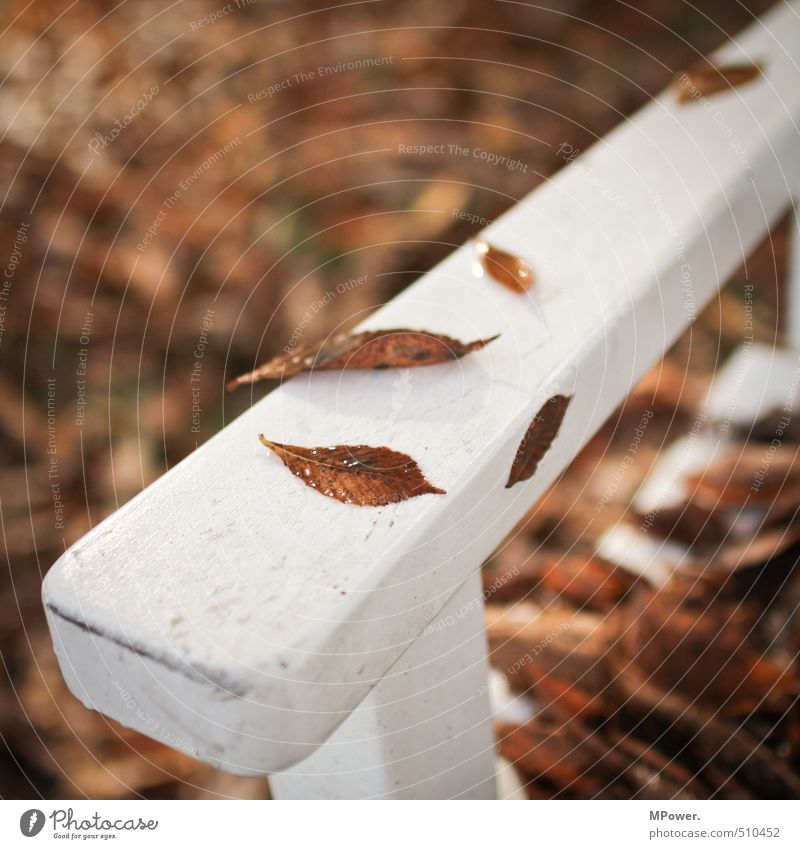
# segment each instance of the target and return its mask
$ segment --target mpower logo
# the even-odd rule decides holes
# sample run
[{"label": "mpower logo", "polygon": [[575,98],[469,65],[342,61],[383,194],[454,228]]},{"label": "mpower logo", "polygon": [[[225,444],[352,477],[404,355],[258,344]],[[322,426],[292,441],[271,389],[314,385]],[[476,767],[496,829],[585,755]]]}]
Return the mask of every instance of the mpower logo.
[{"label": "mpower logo", "polygon": [[42,811],[36,808],[25,811],[20,818],[20,830],[22,834],[28,837],[32,837],[38,835],[44,827],[46,818]]}]

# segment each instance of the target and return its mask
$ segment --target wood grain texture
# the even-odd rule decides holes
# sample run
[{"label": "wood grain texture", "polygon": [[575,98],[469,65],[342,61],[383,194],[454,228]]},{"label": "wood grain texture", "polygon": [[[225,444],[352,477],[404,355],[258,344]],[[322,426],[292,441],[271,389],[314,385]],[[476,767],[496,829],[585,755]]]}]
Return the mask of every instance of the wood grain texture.
[{"label": "wood grain texture", "polygon": [[[782,5],[718,52],[718,62],[764,61],[764,77],[714,101],[738,144],[734,147],[709,110],[682,107],[666,92],[492,224],[481,236],[498,248],[526,258],[537,273],[537,285],[522,296],[473,278],[471,246],[461,248],[368,320],[362,330],[419,326],[460,339],[483,339],[502,332],[496,343],[448,366],[446,381],[438,369],[413,369],[409,391],[399,394],[393,371],[349,373],[346,387],[337,373],[299,374],[262,400],[67,551],[46,577],[43,595],[59,661],[70,688],[87,704],[140,731],[233,772],[274,771],[297,762],[331,735],[431,622],[465,579],[509,532],[649,368],[788,208],[791,191],[800,184],[800,88],[795,57],[800,53],[800,4]],[[415,499],[370,510],[357,510],[316,494],[265,457],[255,436],[268,429],[271,439],[287,443],[388,445],[415,458],[448,497]],[[574,396],[557,440],[531,479],[506,490],[509,463],[534,410],[555,394]]]}]

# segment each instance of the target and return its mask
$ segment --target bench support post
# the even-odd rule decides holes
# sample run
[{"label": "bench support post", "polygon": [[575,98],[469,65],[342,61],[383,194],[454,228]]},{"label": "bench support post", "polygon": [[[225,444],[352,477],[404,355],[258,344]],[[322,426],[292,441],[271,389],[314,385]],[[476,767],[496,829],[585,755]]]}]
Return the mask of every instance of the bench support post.
[{"label": "bench support post", "polygon": [[495,798],[494,741],[487,690],[488,670],[483,598],[479,572],[469,578],[427,628],[326,743],[317,752],[288,771],[271,776],[270,782],[274,798],[327,799],[377,798],[410,799],[467,798],[476,799]]}]

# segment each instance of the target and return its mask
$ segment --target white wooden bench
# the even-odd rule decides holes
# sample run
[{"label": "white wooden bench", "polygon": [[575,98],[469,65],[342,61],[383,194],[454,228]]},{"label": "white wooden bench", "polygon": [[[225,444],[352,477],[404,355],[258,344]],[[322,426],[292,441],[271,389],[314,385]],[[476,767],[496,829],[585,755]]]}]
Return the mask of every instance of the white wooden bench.
[{"label": "white wooden bench", "polygon": [[[775,429],[782,414],[796,417],[800,404],[800,340],[790,338],[791,347],[776,349],[763,344],[745,342],[719,369],[686,435],[674,441],[661,454],[631,501],[631,516],[606,530],[597,541],[597,553],[612,564],[639,575],[656,588],[671,578],[676,571],[702,568],[706,561],[696,556],[689,545],[652,532],[648,525],[662,510],[683,509],[692,498],[687,482],[692,473],[701,473],[726,445],[741,439],[759,423],[768,423]],[[757,528],[766,514],[752,508],[736,517],[736,534],[742,526]],[[731,532],[731,545],[737,535]]]},{"label": "white wooden bench", "polygon": [[[800,179],[800,3],[782,4],[714,55],[717,61],[761,61],[764,78],[685,106],[668,90],[488,227],[486,240],[529,261],[538,275],[535,288],[525,297],[473,276],[471,248],[465,245],[363,324],[368,329],[410,326],[469,340],[503,334],[489,347],[452,364],[413,370],[400,404],[393,371],[301,374],[270,394],[69,549],[47,575],[42,592],[56,651],[68,686],[84,704],[167,744],[233,773],[271,773],[274,796],[281,798],[416,797],[491,797],[496,790],[479,567],[628,393],[789,207]],[[273,440],[311,446],[339,443],[386,445],[414,456],[429,480],[447,491],[376,509],[344,505],[308,489],[258,442],[261,431]],[[533,414],[556,392],[573,396],[559,435],[531,480],[505,489],[512,458]]]}]

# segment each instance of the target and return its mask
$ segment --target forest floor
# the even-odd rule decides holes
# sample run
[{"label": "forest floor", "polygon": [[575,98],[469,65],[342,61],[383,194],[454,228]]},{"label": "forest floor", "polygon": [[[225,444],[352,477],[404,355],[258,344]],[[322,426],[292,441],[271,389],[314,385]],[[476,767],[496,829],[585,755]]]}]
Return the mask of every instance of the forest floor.
[{"label": "forest floor", "polygon": [[[41,576],[65,548],[248,406],[248,393],[225,395],[226,380],[277,353],[295,333],[311,340],[350,326],[402,289],[660,91],[676,73],[749,23],[769,2],[640,3],[572,2],[574,17],[482,0],[352,4],[319,12],[312,2],[251,2],[221,14],[216,1],[119,3],[87,0],[78,4],[17,0],[6,4],[0,40],[0,178],[4,199],[0,219],[4,266],[13,265],[0,332],[0,440],[3,545],[9,566],[0,579],[0,797],[264,798],[267,781],[227,776],[84,709],[66,690],[54,657],[40,602]],[[537,713],[531,721],[500,727],[500,750],[518,765],[532,796],[755,795],[795,795],[800,733],[795,705],[793,548],[776,547],[756,566],[651,587],[595,554],[601,534],[630,514],[630,499],[664,447],[685,433],[713,373],[749,334],[769,344],[779,343],[786,223],[747,262],[486,565],[487,587],[513,573],[491,597],[488,614],[494,664]],[[719,675],[702,682],[676,659],[709,644]],[[492,152],[514,168],[473,156],[408,152],[419,144]],[[604,498],[646,413],[653,417],[613,496]],[[547,647],[519,674],[507,674],[543,640]],[[199,392],[190,378],[199,342],[204,344]],[[346,280],[345,294],[325,298]]]}]

